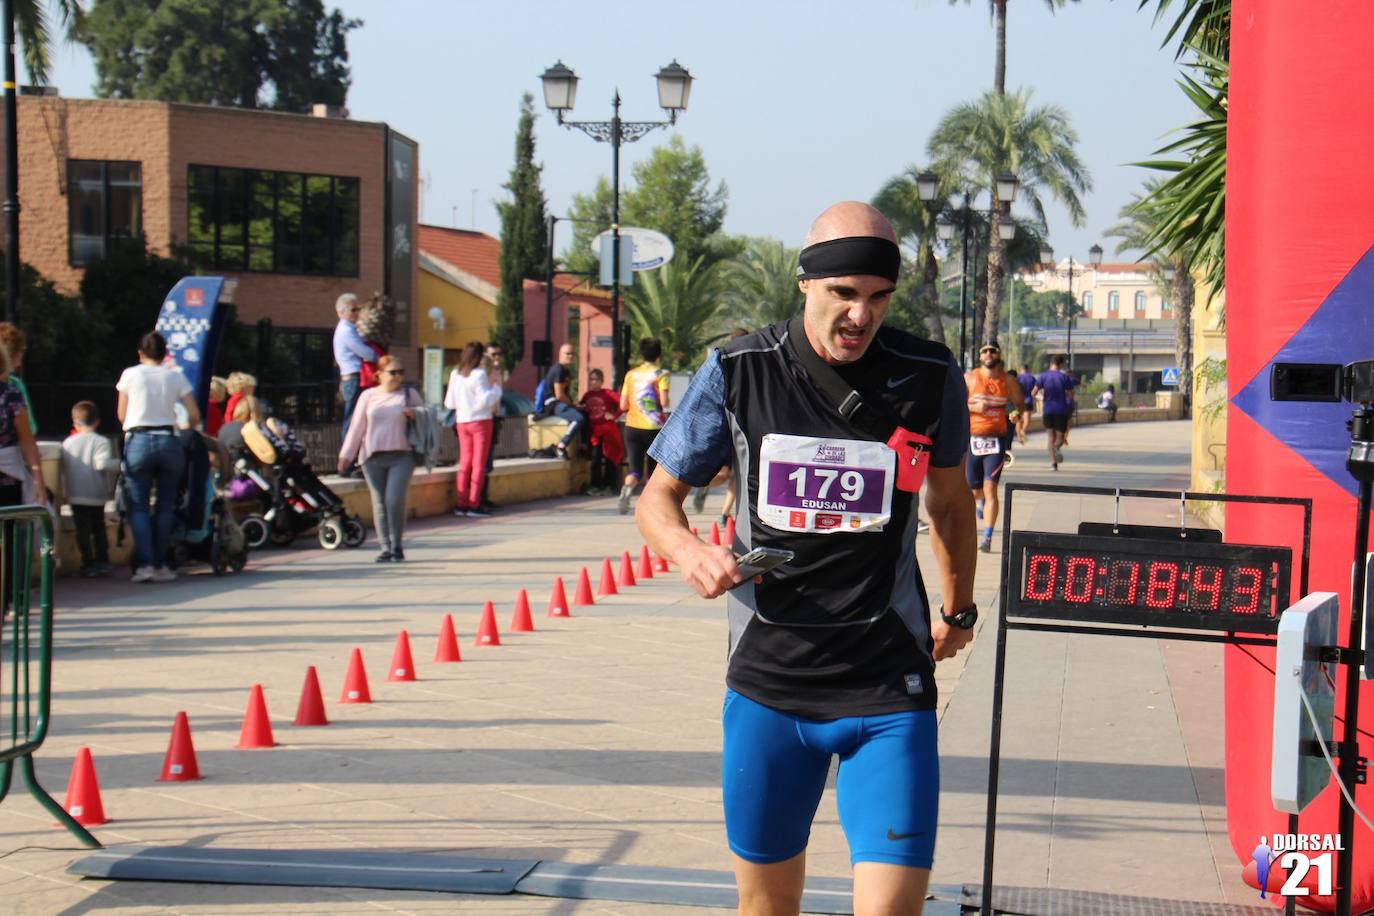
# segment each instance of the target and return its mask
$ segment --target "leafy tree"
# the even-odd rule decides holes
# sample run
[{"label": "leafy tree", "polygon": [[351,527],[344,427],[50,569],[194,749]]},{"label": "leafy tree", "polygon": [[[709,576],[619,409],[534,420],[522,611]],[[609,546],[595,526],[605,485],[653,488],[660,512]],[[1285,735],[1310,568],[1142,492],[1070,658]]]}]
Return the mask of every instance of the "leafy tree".
[{"label": "leafy tree", "polygon": [[[1006,54],[1006,28],[1007,0],[989,0],[989,12],[993,21],[995,37],[994,90],[999,94],[1005,94]],[[1045,0],[1046,6],[1053,11],[1066,5],[1069,0]],[[950,0],[951,5],[963,2],[968,3],[972,0]],[[1161,0],[1167,4],[1170,0]]]},{"label": "leafy tree", "polygon": [[636,296],[626,301],[627,315],[635,330],[635,336],[655,336],[662,343],[665,367],[675,369],[695,366],[700,360],[710,338],[714,321],[722,304],[719,294],[719,266],[706,264],[704,255],[689,263],[677,259],[657,269],[640,273]]},{"label": "leafy tree", "polygon": [[[677,134],[665,145],[656,147],[647,159],[635,164],[632,170],[632,185],[621,192],[621,224],[654,229],[670,237],[675,247],[674,261],[690,264],[702,257],[708,265],[738,254],[742,244],[721,234],[729,193],[724,181],[713,185],[700,147],[688,148]],[[609,181],[601,177],[590,195],[575,194],[569,215],[584,222],[576,222],[572,244],[565,262],[569,270],[587,272],[597,268],[597,256],[591,251],[591,239],[611,226],[612,192]]]},{"label": "leafy tree", "polygon": [[502,223],[500,258],[501,285],[496,306],[496,324],[492,341],[501,345],[506,368],[511,370],[524,354],[524,279],[543,279],[547,265],[546,204],[540,181],[542,167],[534,162],[535,149],[533,96],[526,92],[522,98],[515,144],[515,162],[505,189],[511,193],[513,199],[497,204]]},{"label": "leafy tree", "polygon": [[174,252],[170,258],[149,251],[142,238],[127,243],[114,245],[106,256],[88,266],[80,284],[80,297],[89,313],[106,321],[109,329],[106,345],[100,348],[102,355],[97,364],[107,374],[133,363],[140,338],[153,327],[166,294],[181,278],[198,273],[181,252]]},{"label": "leafy tree", "polygon": [[622,224],[652,228],[664,233],[673,241],[676,258],[689,265],[702,257],[708,265],[736,253],[738,247],[725,244],[717,236],[721,229],[727,209],[728,191],[724,181],[718,182],[714,188],[700,147],[687,148],[680,136],[674,134],[666,145],[655,148],[651,156],[633,167],[634,189],[622,198]]},{"label": "leafy tree", "polygon": [[753,329],[789,319],[800,314],[804,299],[797,284],[799,249],[788,248],[779,240],[755,237],[745,240],[744,249],[736,258],[720,263],[721,284],[726,317],[732,325]]},{"label": "leafy tree", "polygon": [[322,0],[242,0],[233,4],[222,0],[95,0],[79,26],[79,37],[95,58],[98,94],[104,97],[131,98],[301,111],[314,101],[343,105],[351,82],[345,36],[362,22],[344,18],[337,9],[326,12]]},{"label": "leafy tree", "polygon": [[960,104],[946,113],[937,126],[929,142],[929,152],[948,185],[978,191],[987,189],[992,199],[986,281],[987,296],[983,323],[985,340],[1000,326],[1007,244],[1000,239],[999,226],[1010,204],[998,198],[995,176],[1005,171],[1018,175],[1021,195],[1041,226],[1045,221],[1042,193],[1048,193],[1065,205],[1075,225],[1083,223],[1084,211],[1078,195],[1091,189],[1091,181],[1074,148],[1078,138],[1067,113],[1057,106],[1030,106],[1031,91],[1023,90],[1006,96],[987,91],[977,101]]}]

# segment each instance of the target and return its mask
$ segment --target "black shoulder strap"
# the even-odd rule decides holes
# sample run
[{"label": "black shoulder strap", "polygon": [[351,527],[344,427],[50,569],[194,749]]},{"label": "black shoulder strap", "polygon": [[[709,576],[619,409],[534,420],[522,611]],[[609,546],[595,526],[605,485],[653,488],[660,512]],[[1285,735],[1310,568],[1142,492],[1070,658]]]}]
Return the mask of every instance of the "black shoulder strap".
[{"label": "black shoulder strap", "polygon": [[818,356],[806,338],[802,319],[799,315],[788,322],[788,345],[809,378],[825,394],[842,418],[852,425],[883,443],[903,424],[896,411],[882,400],[867,401],[830,366]]}]

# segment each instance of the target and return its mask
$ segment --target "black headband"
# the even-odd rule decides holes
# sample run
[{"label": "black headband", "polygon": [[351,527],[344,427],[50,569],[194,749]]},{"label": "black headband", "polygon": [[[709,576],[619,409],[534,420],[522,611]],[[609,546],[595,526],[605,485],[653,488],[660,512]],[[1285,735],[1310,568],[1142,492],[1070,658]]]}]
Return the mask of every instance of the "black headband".
[{"label": "black headband", "polygon": [[900,250],[896,244],[886,239],[868,236],[835,239],[818,243],[801,250],[797,279],[816,279],[843,276],[872,275],[882,277],[894,283],[898,280],[901,262]]}]

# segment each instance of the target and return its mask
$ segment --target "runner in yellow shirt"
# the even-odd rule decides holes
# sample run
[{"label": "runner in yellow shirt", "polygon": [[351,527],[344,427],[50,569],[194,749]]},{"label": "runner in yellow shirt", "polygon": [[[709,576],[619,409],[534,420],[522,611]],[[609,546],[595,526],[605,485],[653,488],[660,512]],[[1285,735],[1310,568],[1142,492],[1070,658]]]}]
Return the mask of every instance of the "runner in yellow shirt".
[{"label": "runner in yellow shirt", "polygon": [[626,414],[624,439],[628,461],[628,471],[620,493],[618,505],[621,515],[628,514],[632,494],[642,480],[646,480],[653,471],[655,463],[648,455],[649,447],[666,421],[669,402],[669,373],[660,366],[662,348],[659,340],[651,336],[641,339],[639,347],[643,363],[626,374],[621,393],[621,408]]}]

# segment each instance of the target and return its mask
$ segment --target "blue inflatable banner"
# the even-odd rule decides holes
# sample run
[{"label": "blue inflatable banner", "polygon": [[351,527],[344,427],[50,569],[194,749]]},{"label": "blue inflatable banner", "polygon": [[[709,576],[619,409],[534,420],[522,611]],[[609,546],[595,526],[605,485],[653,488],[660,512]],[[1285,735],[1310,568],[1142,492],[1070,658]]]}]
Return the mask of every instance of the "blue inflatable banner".
[{"label": "blue inflatable banner", "polygon": [[223,329],[229,316],[232,286],[223,277],[186,277],[179,281],[165,298],[154,329],[166,338],[168,346],[166,365],[176,368],[187,377],[202,415],[206,412],[210,383]]}]

